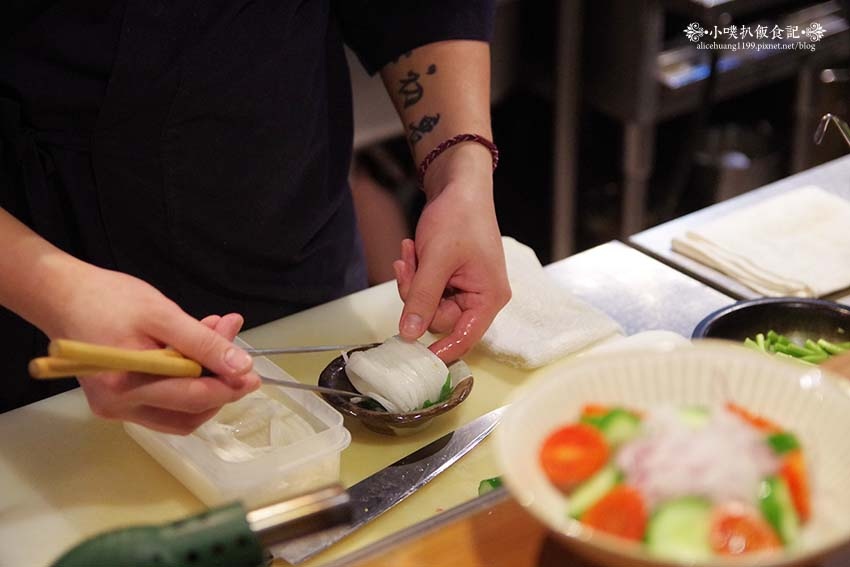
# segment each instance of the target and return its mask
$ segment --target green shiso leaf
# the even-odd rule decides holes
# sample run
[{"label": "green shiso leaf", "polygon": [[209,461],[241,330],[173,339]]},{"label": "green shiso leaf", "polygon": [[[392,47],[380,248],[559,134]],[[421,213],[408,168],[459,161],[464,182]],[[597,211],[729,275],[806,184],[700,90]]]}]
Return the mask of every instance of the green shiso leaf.
[{"label": "green shiso leaf", "polygon": [[434,402],[430,400],[426,400],[423,405],[423,409],[426,409],[438,403],[441,403],[447,400],[450,396],[452,392],[451,377],[449,373],[446,379],[441,388],[441,391],[438,400]]}]

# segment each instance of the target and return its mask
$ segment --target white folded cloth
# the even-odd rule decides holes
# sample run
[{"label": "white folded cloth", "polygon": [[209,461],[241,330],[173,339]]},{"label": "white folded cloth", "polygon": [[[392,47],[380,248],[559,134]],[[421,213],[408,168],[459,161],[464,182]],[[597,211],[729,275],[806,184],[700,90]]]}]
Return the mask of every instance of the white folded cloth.
[{"label": "white folded cloth", "polygon": [[497,316],[479,344],[498,360],[514,366],[529,368],[542,366],[621,331],[619,325],[605,314],[574,296],[557,284],[543,269],[533,250],[511,238],[504,236],[503,241],[509,280],[512,290],[512,298]]},{"label": "white folded cloth", "polygon": [[818,297],[850,286],[850,202],[815,186],[806,186],[739,210],[696,228],[673,240],[672,249],[703,264],[718,270],[763,295],[776,296]]}]

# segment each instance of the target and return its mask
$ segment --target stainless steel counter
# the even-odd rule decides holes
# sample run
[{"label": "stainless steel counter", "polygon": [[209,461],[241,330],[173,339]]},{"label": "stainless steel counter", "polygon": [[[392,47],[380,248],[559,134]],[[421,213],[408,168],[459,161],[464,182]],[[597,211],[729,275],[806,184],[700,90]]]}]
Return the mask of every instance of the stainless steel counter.
[{"label": "stainless steel counter", "polygon": [[[696,278],[737,299],[747,299],[761,296],[757,293],[719,272],[671,250],[672,239],[690,229],[720,217],[742,207],[746,207],[788,191],[808,185],[816,185],[834,194],[850,200],[850,155],[781,180],[737,197],[714,205],[633,235],[628,240],[631,245]],[[850,304],[850,289],[826,297]]]},{"label": "stainless steel counter", "polygon": [[656,329],[667,329],[688,337],[695,326],[708,313],[734,302],[732,298],[620,242],[614,241],[596,247],[547,266],[546,270],[569,291],[605,312],[621,324],[627,334]]}]

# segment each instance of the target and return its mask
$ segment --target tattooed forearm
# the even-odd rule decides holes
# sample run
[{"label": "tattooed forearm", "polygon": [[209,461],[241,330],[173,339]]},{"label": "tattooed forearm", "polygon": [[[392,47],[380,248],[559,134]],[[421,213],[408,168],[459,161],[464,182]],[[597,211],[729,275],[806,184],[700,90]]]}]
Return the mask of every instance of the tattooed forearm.
[{"label": "tattooed forearm", "polygon": [[432,131],[440,121],[440,115],[438,112],[435,116],[426,115],[419,121],[419,125],[410,122],[409,127],[410,132],[409,137],[410,145],[414,145],[422,139],[424,135]]},{"label": "tattooed forearm", "polygon": [[[399,79],[401,86],[397,92],[404,97],[404,108],[408,108],[420,101],[424,94],[424,89],[420,81],[421,75],[417,72],[413,70],[409,70],[406,77]],[[435,64],[430,64],[426,72],[427,75],[432,75],[436,73],[437,69]]]}]

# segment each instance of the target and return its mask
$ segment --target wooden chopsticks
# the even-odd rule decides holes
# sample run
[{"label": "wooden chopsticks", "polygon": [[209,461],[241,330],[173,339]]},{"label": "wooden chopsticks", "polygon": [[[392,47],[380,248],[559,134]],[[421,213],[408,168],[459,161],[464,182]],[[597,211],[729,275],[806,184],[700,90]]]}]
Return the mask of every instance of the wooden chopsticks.
[{"label": "wooden chopsticks", "polygon": [[64,339],[51,340],[48,350],[49,356],[36,358],[30,361],[28,369],[32,378],[45,379],[73,376],[80,376],[107,371],[128,371],[165,376],[184,377],[196,377],[201,375],[202,367],[196,361],[183,357],[179,352],[169,349],[136,350],[98,345],[84,342]]}]

